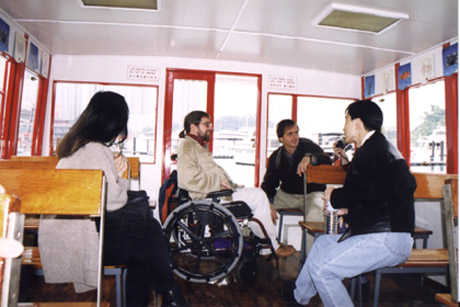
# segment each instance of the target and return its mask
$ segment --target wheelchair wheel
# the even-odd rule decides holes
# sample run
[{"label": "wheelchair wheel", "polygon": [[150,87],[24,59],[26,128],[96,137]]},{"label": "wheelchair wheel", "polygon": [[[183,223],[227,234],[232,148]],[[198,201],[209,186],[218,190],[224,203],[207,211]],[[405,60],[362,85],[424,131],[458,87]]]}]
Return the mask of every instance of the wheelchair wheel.
[{"label": "wheelchair wheel", "polygon": [[185,203],[170,213],[163,227],[165,239],[169,246],[170,259],[173,271],[176,275],[185,280],[200,283],[210,282],[222,279],[235,267],[242,253],[243,240],[238,223],[229,210],[219,204],[205,200]]}]

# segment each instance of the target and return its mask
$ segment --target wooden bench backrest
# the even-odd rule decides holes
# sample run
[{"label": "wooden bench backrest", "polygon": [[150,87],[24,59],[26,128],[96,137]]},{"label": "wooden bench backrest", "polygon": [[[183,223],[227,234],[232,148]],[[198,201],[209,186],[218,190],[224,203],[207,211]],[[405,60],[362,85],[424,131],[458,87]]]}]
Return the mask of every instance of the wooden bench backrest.
[{"label": "wooden bench backrest", "polygon": [[101,215],[101,202],[104,196],[105,190],[105,179],[101,170],[76,170],[54,169],[14,169],[0,169],[0,184],[10,193],[19,196],[21,200],[21,212],[25,214],[37,214],[78,215]]},{"label": "wooden bench backrest", "polygon": [[[445,174],[417,173],[413,173],[417,183],[417,188],[414,194],[414,199],[443,199],[443,186],[446,179],[454,179],[458,177],[457,175]],[[343,184],[346,176],[346,171],[341,166],[325,165],[316,165],[318,166],[308,165],[306,179],[307,183],[336,184]]]},{"label": "wooden bench backrest", "polygon": [[[12,156],[10,160],[0,160],[0,168],[55,168],[55,167],[59,159],[55,156]],[[134,179],[139,179],[140,175],[140,162],[139,157],[127,157],[127,161],[129,166],[130,175],[129,178]],[[123,175],[124,178],[128,178],[128,170]],[[29,165],[30,161],[34,164]]]}]

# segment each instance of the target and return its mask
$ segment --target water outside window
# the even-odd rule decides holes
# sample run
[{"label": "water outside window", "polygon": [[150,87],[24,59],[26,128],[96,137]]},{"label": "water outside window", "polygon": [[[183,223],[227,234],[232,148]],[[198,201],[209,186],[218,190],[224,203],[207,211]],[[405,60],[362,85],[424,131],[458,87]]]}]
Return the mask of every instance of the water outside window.
[{"label": "water outside window", "polygon": [[130,111],[128,125],[128,138],[123,147],[123,153],[127,156],[139,156],[141,162],[153,162],[155,150],[155,146],[156,138],[155,134],[157,101],[157,87],[136,86],[126,85],[108,85],[85,83],[72,83],[58,82],[56,86],[55,110],[53,144],[54,149],[56,145],[56,142],[64,136],[80,115],[89,102],[92,96],[97,92],[102,90],[107,91],[112,91],[124,96]]},{"label": "water outside window", "polygon": [[410,130],[411,136],[410,140],[411,156],[411,170],[417,172],[423,172],[446,173],[446,136],[445,113],[445,96],[444,81],[442,80],[434,83],[430,83],[419,87],[409,89],[409,110]]},{"label": "water outside window", "polygon": [[18,136],[17,151],[16,155],[23,156],[27,156],[31,155],[32,147],[32,143],[34,124],[36,110],[37,104],[39,81],[37,75],[27,70],[26,69],[25,74],[22,98],[21,104],[20,119],[19,134]]}]

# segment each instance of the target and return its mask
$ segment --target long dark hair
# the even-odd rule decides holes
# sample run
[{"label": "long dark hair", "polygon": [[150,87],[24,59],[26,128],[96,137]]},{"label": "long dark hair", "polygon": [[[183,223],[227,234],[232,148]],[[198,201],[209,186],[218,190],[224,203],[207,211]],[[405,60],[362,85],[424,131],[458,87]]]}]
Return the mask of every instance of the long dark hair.
[{"label": "long dark hair", "polygon": [[198,125],[203,117],[208,118],[210,118],[209,114],[203,111],[191,111],[184,119],[184,129],[180,132],[179,136],[180,138],[184,138],[186,134],[190,133],[190,126],[193,124]]},{"label": "long dark hair", "polygon": [[91,99],[88,105],[75,123],[70,129],[60,142],[57,149],[59,159],[72,155],[76,151],[90,142],[98,142],[110,147],[116,142],[121,143],[125,141],[128,133],[128,129],[127,125],[129,114],[129,109],[123,96],[113,92],[107,91],[102,91],[95,94]]}]

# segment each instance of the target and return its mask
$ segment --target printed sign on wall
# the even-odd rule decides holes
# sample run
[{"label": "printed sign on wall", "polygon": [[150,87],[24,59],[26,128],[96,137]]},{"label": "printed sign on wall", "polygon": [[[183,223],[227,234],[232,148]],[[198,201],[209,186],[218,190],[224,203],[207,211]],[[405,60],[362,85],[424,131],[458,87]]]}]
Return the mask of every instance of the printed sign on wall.
[{"label": "printed sign on wall", "polygon": [[127,77],[128,79],[133,80],[159,81],[159,69],[157,68],[142,67],[136,66],[128,66]]}]

